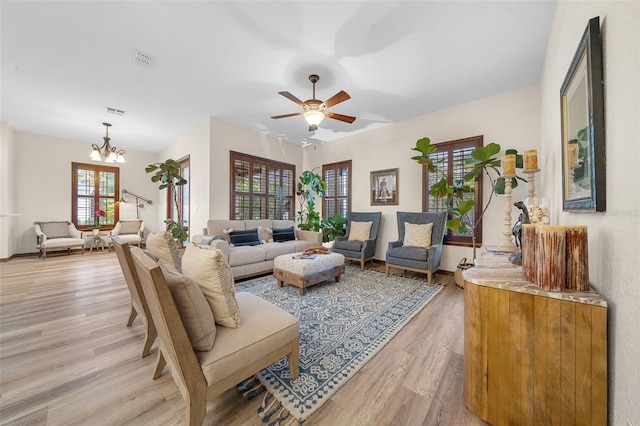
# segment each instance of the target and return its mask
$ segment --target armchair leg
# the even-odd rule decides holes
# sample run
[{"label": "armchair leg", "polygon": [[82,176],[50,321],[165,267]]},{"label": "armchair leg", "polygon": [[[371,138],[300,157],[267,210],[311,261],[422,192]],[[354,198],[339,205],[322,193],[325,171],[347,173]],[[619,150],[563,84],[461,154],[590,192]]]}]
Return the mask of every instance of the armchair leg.
[{"label": "armchair leg", "polygon": [[360,260],[361,266],[361,271],[364,271],[365,261],[366,260],[362,259]]},{"label": "armchair leg", "polygon": [[388,278],[389,272],[389,265],[387,262],[385,265],[385,274]]},{"label": "armchair leg", "polygon": [[127,323],[127,327],[131,326],[133,322],[137,316],[137,312],[134,307],[132,304],[129,317]]},{"label": "armchair leg", "polygon": [[155,380],[160,377],[161,377],[163,371],[166,365],[166,361],[164,357],[160,348],[159,347],[157,352],[158,352],[153,376],[153,380]]},{"label": "armchair leg", "polygon": [[427,284],[428,286],[432,286],[432,273],[431,271],[427,271]]},{"label": "armchair leg", "polygon": [[151,320],[147,320],[146,325],[145,341],[144,344],[141,357],[146,357],[150,352],[152,346],[157,337],[157,332],[156,328],[154,324]]}]

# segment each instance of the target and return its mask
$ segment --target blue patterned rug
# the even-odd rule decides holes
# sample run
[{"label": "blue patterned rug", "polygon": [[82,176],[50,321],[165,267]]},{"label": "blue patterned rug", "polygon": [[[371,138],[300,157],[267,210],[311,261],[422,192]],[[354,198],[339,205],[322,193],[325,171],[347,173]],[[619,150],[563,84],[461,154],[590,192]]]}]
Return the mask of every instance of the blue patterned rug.
[{"label": "blue patterned rug", "polygon": [[[376,353],[443,288],[438,284],[428,287],[424,278],[420,280],[393,276],[386,277],[384,273],[368,270],[362,271],[357,267],[348,266],[339,283],[332,281],[307,288],[304,296],[300,296],[297,287],[285,284],[281,289],[277,285],[277,281],[272,275],[235,284],[237,292],[251,292],[279,306],[300,319],[300,376],[298,380],[290,380],[288,365],[285,357],[258,373],[256,377],[268,392],[259,413],[264,422],[286,424],[283,420],[303,422],[324,403]],[[249,381],[238,386],[242,392],[250,395],[253,384]]]}]

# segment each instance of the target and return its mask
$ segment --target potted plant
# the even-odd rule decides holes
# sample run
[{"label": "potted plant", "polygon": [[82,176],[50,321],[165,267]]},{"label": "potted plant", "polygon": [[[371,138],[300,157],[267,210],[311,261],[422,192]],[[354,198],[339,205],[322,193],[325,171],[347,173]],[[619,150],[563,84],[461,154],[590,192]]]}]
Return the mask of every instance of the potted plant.
[{"label": "potted plant", "polygon": [[316,231],[320,231],[321,227],[321,222],[320,213],[315,210],[316,197],[323,197],[327,185],[319,174],[315,173],[315,169],[308,171],[304,171],[299,177],[298,188],[296,194],[299,198],[300,208],[297,213],[298,227],[303,230]]},{"label": "potted plant", "polygon": [[151,177],[151,181],[155,183],[160,182],[159,189],[161,190],[167,188],[170,192],[172,198],[177,211],[176,220],[169,218],[165,220],[166,227],[180,248],[188,238],[188,228],[183,220],[182,204],[178,201],[178,194],[177,187],[187,184],[187,180],[180,175],[180,163],[171,159],[169,159],[163,162],[150,164],[144,169],[148,173],[154,173]]},{"label": "potted plant", "polygon": [[106,217],[106,213],[105,211],[100,209],[96,209],[94,214],[95,214],[93,233],[94,236],[99,236],[100,228],[100,218],[102,217]]},{"label": "potted plant", "polygon": [[[471,152],[465,163],[470,170],[460,179],[450,184],[443,170],[439,169],[437,164],[429,164],[430,173],[438,173],[442,176],[439,181],[430,187],[430,195],[437,198],[446,198],[445,204],[450,217],[446,225],[448,229],[462,233],[467,233],[471,229],[473,253],[473,259],[476,259],[476,228],[487,210],[495,194],[505,194],[505,182],[500,171],[501,160],[495,156],[501,151],[501,146],[496,143],[490,143],[485,146],[478,147]],[[472,219],[475,203],[474,199],[464,199],[464,194],[471,191],[481,173],[489,179],[491,191],[488,199],[477,218]],[[506,154],[516,154],[516,168],[523,168],[523,158],[515,150],[509,149]],[[517,180],[526,181],[517,176],[512,179],[512,189],[518,186]],[[431,153],[435,152],[436,146],[430,146]]]},{"label": "potted plant", "polygon": [[322,219],[321,223],[324,243],[332,243],[337,236],[341,236],[345,235],[346,229],[347,220],[337,213],[329,217]]}]

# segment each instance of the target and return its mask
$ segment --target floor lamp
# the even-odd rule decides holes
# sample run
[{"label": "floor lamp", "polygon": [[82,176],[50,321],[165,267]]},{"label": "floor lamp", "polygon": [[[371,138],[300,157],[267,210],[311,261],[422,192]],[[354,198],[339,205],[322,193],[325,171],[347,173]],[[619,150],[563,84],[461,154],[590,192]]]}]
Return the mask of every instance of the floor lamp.
[{"label": "floor lamp", "polygon": [[131,192],[125,189],[122,189],[121,193],[121,197],[118,202],[121,203],[126,203],[126,201],[124,197],[125,195],[126,194],[130,196],[135,198],[136,208],[136,218],[140,220],[139,213],[139,208],[144,208],[145,205],[139,201],[141,200],[145,202],[150,205],[151,203],[152,205],[152,200],[146,199],[146,198],[139,195]]}]

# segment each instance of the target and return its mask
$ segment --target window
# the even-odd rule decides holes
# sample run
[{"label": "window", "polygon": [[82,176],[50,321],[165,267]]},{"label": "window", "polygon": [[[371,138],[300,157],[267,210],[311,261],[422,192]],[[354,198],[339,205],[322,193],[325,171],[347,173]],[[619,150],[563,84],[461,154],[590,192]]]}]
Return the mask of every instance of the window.
[{"label": "window", "polygon": [[288,164],[230,151],[231,192],[230,209],[230,219],[235,220],[262,219],[294,220],[295,184],[295,165]]},{"label": "window", "polygon": [[[180,166],[180,175],[187,180],[187,184],[178,186],[176,186],[177,198],[180,205],[184,225],[188,227],[188,232],[190,231],[189,227],[190,211],[190,157],[186,156],[179,160]],[[178,217],[177,210],[171,191],[167,190],[167,217],[176,221]]]},{"label": "window", "polygon": [[119,214],[116,203],[119,192],[119,168],[99,165],[78,163],[73,162],[72,167],[72,221],[78,230],[88,230],[93,228],[95,221],[95,211],[99,209],[105,212],[106,216],[100,218],[100,225],[102,229],[112,229],[119,218]]},{"label": "window", "polygon": [[[465,166],[465,162],[475,148],[483,145],[483,136],[478,136],[469,138],[451,141],[437,144],[437,150],[430,157],[439,170],[442,170],[450,184],[461,179],[471,170],[470,166]],[[443,177],[441,174],[429,173],[427,167],[423,165],[423,183],[422,187],[423,197],[423,211],[446,211],[446,198],[433,198],[429,192],[431,186],[439,181]],[[477,183],[473,189],[464,195],[465,199],[475,198],[473,217],[469,219],[473,223],[476,217],[480,216],[482,209],[482,175],[479,175]],[[446,229],[445,244],[471,246],[472,242],[471,228],[467,233],[462,234]],[[482,221],[476,228],[476,243],[481,243],[482,229]]]},{"label": "window", "polygon": [[341,162],[323,165],[322,172],[323,180],[328,184],[323,199],[323,209],[322,214],[325,219],[337,213],[339,213],[344,219],[351,208],[351,160]]}]

